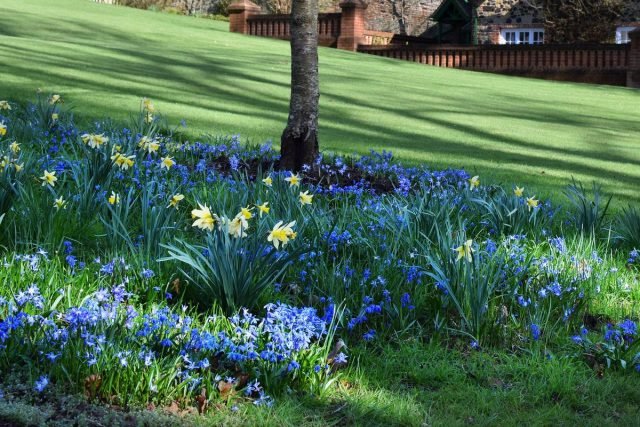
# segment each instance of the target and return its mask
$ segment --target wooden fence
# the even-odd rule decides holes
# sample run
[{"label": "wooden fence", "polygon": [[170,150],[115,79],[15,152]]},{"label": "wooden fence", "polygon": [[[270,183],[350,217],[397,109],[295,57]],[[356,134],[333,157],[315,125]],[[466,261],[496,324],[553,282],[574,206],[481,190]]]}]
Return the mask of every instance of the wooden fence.
[{"label": "wooden fence", "polygon": [[587,69],[602,70],[627,70],[629,63],[630,45],[603,44],[601,45],[492,45],[470,46],[432,45],[420,47],[409,47],[393,45],[379,46],[359,45],[358,52],[442,67],[495,71],[513,71],[534,69],[547,70]]},{"label": "wooden fence", "polygon": [[[285,39],[289,39],[290,35],[290,16],[287,14],[270,14],[266,15],[251,15],[247,17],[248,31],[248,35]],[[326,13],[318,15],[318,28],[319,44],[323,46],[328,46],[335,47],[340,33],[340,29],[341,13]]]},{"label": "wooden fence", "polygon": [[379,46],[359,45],[358,52],[434,66],[548,78],[552,79],[623,85],[627,84],[627,74],[630,64],[631,45],[601,44],[593,45],[492,45],[470,46],[433,45],[415,46],[399,46],[395,45]]}]

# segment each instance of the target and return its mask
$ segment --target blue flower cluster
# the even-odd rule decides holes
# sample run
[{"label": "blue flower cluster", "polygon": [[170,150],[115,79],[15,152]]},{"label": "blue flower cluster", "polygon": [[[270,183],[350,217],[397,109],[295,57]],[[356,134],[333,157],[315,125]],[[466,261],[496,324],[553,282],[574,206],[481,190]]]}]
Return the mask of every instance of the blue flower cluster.
[{"label": "blue flower cluster", "polygon": [[[11,299],[0,299],[0,351],[18,355],[35,351],[40,357],[39,365],[45,372],[65,363],[82,363],[86,371],[104,372],[114,360],[118,369],[151,369],[155,365],[179,357],[182,365],[175,378],[176,385],[186,381],[193,390],[211,369],[211,361],[215,359],[220,374],[232,373],[238,364],[244,366],[244,372],[259,371],[264,364],[284,366],[294,363],[297,355],[321,341],[327,332],[327,323],[317,315],[315,309],[307,307],[299,308],[280,303],[267,305],[265,317],[257,317],[245,310],[227,321],[223,318],[212,318],[202,324],[199,319],[187,315],[184,309],[173,309],[168,306],[154,306],[147,312],[133,304],[137,296],[125,290],[125,284],[100,289],[84,300],[81,305],[51,310],[55,302],[45,300],[36,284],[20,291]],[[46,375],[39,378],[33,387],[38,391],[44,390],[50,381]],[[271,399],[262,392],[258,400],[268,403]]]},{"label": "blue flower cluster", "polygon": [[587,329],[583,327],[579,333],[571,337],[572,342],[581,349],[582,355],[607,367],[620,367],[624,369],[632,367],[640,373],[640,354],[636,344],[640,342],[640,336],[636,322],[630,319],[627,319],[615,325],[610,323],[606,324],[602,335],[595,338],[595,341]]}]

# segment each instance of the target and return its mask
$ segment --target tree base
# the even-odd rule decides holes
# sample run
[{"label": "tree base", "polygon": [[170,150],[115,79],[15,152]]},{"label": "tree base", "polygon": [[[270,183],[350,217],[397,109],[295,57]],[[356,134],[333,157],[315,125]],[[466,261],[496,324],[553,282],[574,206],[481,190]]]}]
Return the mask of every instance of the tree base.
[{"label": "tree base", "polygon": [[306,127],[299,127],[293,128],[289,125],[283,132],[281,139],[281,149],[280,170],[289,170],[295,172],[301,171],[304,165],[312,167],[319,154],[319,149],[317,135],[317,129]]}]

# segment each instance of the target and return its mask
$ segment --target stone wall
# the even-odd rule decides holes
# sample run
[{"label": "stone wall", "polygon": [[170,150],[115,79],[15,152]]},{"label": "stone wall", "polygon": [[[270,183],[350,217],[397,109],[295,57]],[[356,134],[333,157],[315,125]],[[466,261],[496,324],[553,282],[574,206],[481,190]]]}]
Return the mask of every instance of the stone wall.
[{"label": "stone wall", "polygon": [[430,18],[433,13],[441,3],[441,0],[367,0],[368,7],[365,14],[367,21],[367,25],[368,29],[378,31],[386,31],[398,34],[404,34],[416,36],[422,35],[435,24]]},{"label": "stone wall", "polygon": [[[537,0],[479,0],[478,15],[478,39],[481,44],[495,44],[499,43],[500,30],[506,28],[544,27],[545,18],[542,9],[533,5],[542,3]],[[640,25],[640,0],[625,0],[625,8],[620,20],[619,25]],[[614,30],[612,27],[612,37]]]},{"label": "stone wall", "polygon": [[[437,33],[434,29],[437,24],[429,19],[443,0],[366,0],[368,7],[366,13],[368,29],[379,31],[389,31],[398,34],[406,34],[416,36],[433,36]],[[481,44],[490,42],[496,26],[542,23],[542,19],[537,10],[527,5],[526,0],[481,0],[478,11],[479,23],[479,36]]]},{"label": "stone wall", "polygon": [[478,16],[478,42],[481,44],[499,44],[500,29],[512,27],[544,27],[544,18],[541,10],[533,6],[526,0],[486,0],[481,2],[477,10]]},{"label": "stone wall", "polygon": [[[436,23],[430,20],[431,15],[444,0],[366,0],[368,7],[366,11],[367,28],[376,31],[387,31],[399,34],[406,34],[416,36],[434,36]],[[499,40],[500,30],[504,28],[517,27],[544,27],[544,17],[541,9],[533,6],[538,0],[475,0],[478,4],[478,39],[480,44],[497,44]],[[624,13],[620,23],[633,23],[640,24],[640,0],[627,0]]]}]

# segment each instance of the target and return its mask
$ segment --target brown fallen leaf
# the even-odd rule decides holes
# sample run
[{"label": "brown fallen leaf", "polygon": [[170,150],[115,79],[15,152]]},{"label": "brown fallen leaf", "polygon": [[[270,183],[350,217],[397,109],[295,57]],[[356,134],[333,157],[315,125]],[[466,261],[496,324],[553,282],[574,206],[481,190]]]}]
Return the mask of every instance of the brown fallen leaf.
[{"label": "brown fallen leaf", "polygon": [[180,293],[180,289],[181,283],[179,278],[176,278],[172,283],[172,289],[176,295],[179,295]]},{"label": "brown fallen leaf", "polygon": [[234,386],[232,383],[228,383],[225,381],[220,380],[218,384],[218,389],[222,398],[226,400],[230,397],[235,393]]},{"label": "brown fallen leaf", "polygon": [[174,399],[168,407],[165,407],[165,410],[170,413],[176,415],[180,413],[180,409],[178,404]]},{"label": "brown fallen leaf", "polygon": [[97,395],[97,393],[101,385],[102,381],[101,375],[93,374],[84,379],[84,393],[88,400],[93,400]]},{"label": "brown fallen leaf", "polygon": [[207,407],[208,401],[206,395],[206,388],[203,387],[199,396],[196,397],[197,406],[198,412],[199,414],[203,414],[205,411]]}]

